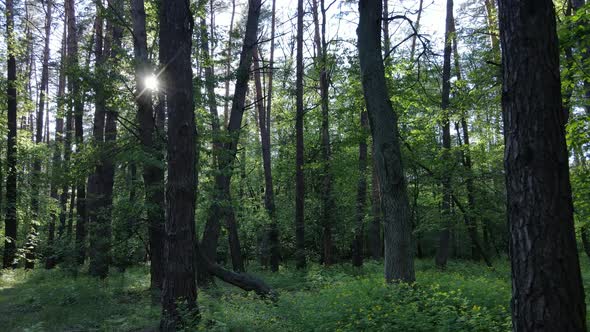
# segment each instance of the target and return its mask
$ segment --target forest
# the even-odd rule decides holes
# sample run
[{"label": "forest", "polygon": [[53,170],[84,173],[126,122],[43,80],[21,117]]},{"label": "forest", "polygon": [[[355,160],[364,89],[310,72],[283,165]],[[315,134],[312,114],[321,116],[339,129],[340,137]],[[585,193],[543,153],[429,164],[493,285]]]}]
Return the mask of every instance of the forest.
[{"label": "forest", "polygon": [[588,331],[587,296],[590,283],[590,3],[578,0],[0,0],[0,191],[0,331]]}]

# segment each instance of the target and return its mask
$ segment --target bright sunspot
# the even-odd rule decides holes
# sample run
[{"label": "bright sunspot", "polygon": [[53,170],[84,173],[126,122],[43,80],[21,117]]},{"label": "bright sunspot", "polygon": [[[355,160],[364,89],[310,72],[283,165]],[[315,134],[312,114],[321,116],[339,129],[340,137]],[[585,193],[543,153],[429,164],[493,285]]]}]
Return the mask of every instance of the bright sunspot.
[{"label": "bright sunspot", "polygon": [[144,79],[144,83],[147,89],[152,90],[157,90],[159,85],[159,83],[157,77],[154,75],[150,75]]}]

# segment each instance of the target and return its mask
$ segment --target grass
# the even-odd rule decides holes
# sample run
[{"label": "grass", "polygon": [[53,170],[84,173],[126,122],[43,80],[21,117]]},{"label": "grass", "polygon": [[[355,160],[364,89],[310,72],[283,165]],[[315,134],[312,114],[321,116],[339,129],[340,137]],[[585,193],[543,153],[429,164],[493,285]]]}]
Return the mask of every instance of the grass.
[{"label": "grass", "polygon": [[[312,264],[306,272],[297,271],[290,266],[282,266],[280,272],[275,274],[250,268],[279,292],[280,299],[273,303],[220,282],[216,287],[199,291],[201,323],[186,330],[239,331],[439,331],[510,331],[509,301],[510,295],[509,269],[506,262],[496,262],[496,270],[491,270],[482,265],[470,262],[450,262],[447,271],[436,270],[430,260],[421,260],[416,263],[418,282],[414,285],[386,286],[382,279],[382,264],[369,262],[361,271],[345,264],[327,268]],[[104,282],[81,274],[76,277],[63,270],[3,271],[0,277],[0,326],[2,331],[154,331],[158,326],[160,311],[159,304],[153,302],[149,288],[149,267],[134,267],[123,273],[114,272]],[[589,287],[590,275],[588,269],[584,269],[585,285]]]}]

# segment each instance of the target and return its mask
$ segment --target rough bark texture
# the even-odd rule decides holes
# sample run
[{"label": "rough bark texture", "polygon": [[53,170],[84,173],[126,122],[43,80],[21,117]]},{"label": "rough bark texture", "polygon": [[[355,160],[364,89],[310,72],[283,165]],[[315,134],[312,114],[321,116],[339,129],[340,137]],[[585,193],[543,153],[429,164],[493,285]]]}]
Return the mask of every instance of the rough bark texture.
[{"label": "rough bark texture", "polygon": [[447,0],[446,14],[445,47],[444,46],[442,83],[442,94],[441,111],[443,112],[442,129],[443,168],[442,173],[442,189],[443,193],[441,214],[442,218],[443,228],[440,233],[438,247],[436,252],[435,263],[438,268],[445,268],[448,260],[449,254],[451,219],[451,166],[452,159],[450,154],[451,142],[449,115],[451,62],[452,44],[452,36],[454,28],[453,5],[453,0]]},{"label": "rough bark texture", "polygon": [[353,248],[352,262],[353,266],[363,266],[363,255],[364,219],[366,206],[367,184],[366,178],[367,160],[367,134],[369,131],[368,118],[366,110],[362,110],[360,118],[362,137],[359,143],[359,178],[357,188],[357,200],[356,217],[357,221],[353,243]]},{"label": "rough bark texture", "polygon": [[133,24],[133,36],[135,63],[136,97],[136,102],[138,110],[137,116],[139,124],[140,139],[143,151],[151,159],[146,157],[142,167],[145,192],[145,206],[147,219],[150,254],[150,288],[158,290],[162,289],[164,267],[163,257],[165,236],[164,229],[165,210],[163,157],[162,148],[158,142],[156,134],[156,118],[153,105],[153,93],[145,86],[145,78],[152,74],[152,69],[148,59],[146,24],[146,14],[143,0],[131,0],[131,13]]},{"label": "rough bark texture", "polygon": [[512,272],[512,314],[514,331],[586,331],[586,310],[573,222],[573,210],[565,134],[566,116],[563,111],[559,70],[559,54],[554,6],[552,0],[499,0],[500,31],[503,71],[503,96],[502,101],[505,136],[505,159],[508,221],[510,230],[510,249]]},{"label": "rough bark texture", "polygon": [[379,185],[384,224],[385,262],[385,278],[387,282],[397,281],[410,282],[415,280],[413,251],[410,214],[405,177],[403,170],[398,132],[397,117],[393,109],[389,98],[386,84],[381,45],[381,31],[380,27],[382,11],[381,1],[361,0],[359,4],[360,19],[357,31],[362,84],[373,138],[375,146],[374,150],[377,174],[379,179]]},{"label": "rough bark texture", "polygon": [[383,241],[381,235],[381,199],[375,159],[374,146],[374,141],[372,144],[372,156],[371,195],[371,221],[368,228],[368,247],[370,255],[373,260],[377,260],[381,258],[383,254]]},{"label": "rough bark texture", "polygon": [[[261,4],[260,0],[250,0],[242,50],[240,56],[240,62],[236,74],[236,83],[227,132],[229,137],[227,142],[223,144],[223,152],[218,155],[218,167],[221,172],[216,179],[216,192],[222,195],[222,201],[231,202],[231,196],[230,187],[232,170],[235,160],[245,105],[245,101],[252,59],[257,43],[258,22]],[[233,209],[223,208],[221,212],[226,221],[230,239],[230,250],[232,257],[232,263],[235,270],[240,271],[244,270],[236,224]],[[201,246],[204,255],[212,260],[216,255],[220,224],[217,216],[210,216],[207,221]],[[211,214],[214,209],[210,209]]]},{"label": "rough bark texture", "polygon": [[182,304],[186,305],[188,310],[197,311],[196,305],[197,293],[195,278],[196,239],[195,228],[195,206],[196,174],[195,170],[196,136],[192,80],[191,52],[192,34],[194,23],[188,0],[165,0],[161,2],[160,15],[160,60],[163,68],[161,80],[166,98],[166,106],[168,117],[168,127],[167,156],[168,160],[167,207],[165,228],[166,240],[164,249],[165,267],[162,302],[163,312],[160,327],[161,331],[175,331],[181,327],[181,318],[177,305]]},{"label": "rough bark texture", "polygon": [[297,36],[296,75],[296,122],[295,126],[296,134],[296,171],[295,224],[296,248],[296,265],[298,269],[302,269],[306,267],[305,234],[304,209],[305,187],[304,175],[303,171],[304,157],[303,122],[304,113],[303,94],[303,23],[304,11],[303,0],[298,0],[297,27]]},{"label": "rough bark texture", "polygon": [[16,167],[17,159],[17,148],[16,144],[17,134],[17,100],[16,77],[16,42],[14,38],[14,4],[13,0],[7,0],[5,9],[6,11],[6,23],[8,59],[7,60],[7,123],[8,127],[7,146],[7,165],[6,194],[5,239],[3,261],[3,268],[16,268],[17,216],[17,171]]}]

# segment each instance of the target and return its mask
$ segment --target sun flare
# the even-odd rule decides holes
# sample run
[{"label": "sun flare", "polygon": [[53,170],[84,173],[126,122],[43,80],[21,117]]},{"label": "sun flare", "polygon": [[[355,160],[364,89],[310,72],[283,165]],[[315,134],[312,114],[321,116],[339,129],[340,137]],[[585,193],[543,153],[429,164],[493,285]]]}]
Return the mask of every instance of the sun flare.
[{"label": "sun flare", "polygon": [[148,89],[154,91],[158,89],[159,83],[157,77],[154,75],[149,75],[151,76],[147,76],[144,80],[144,82],[146,89]]}]

